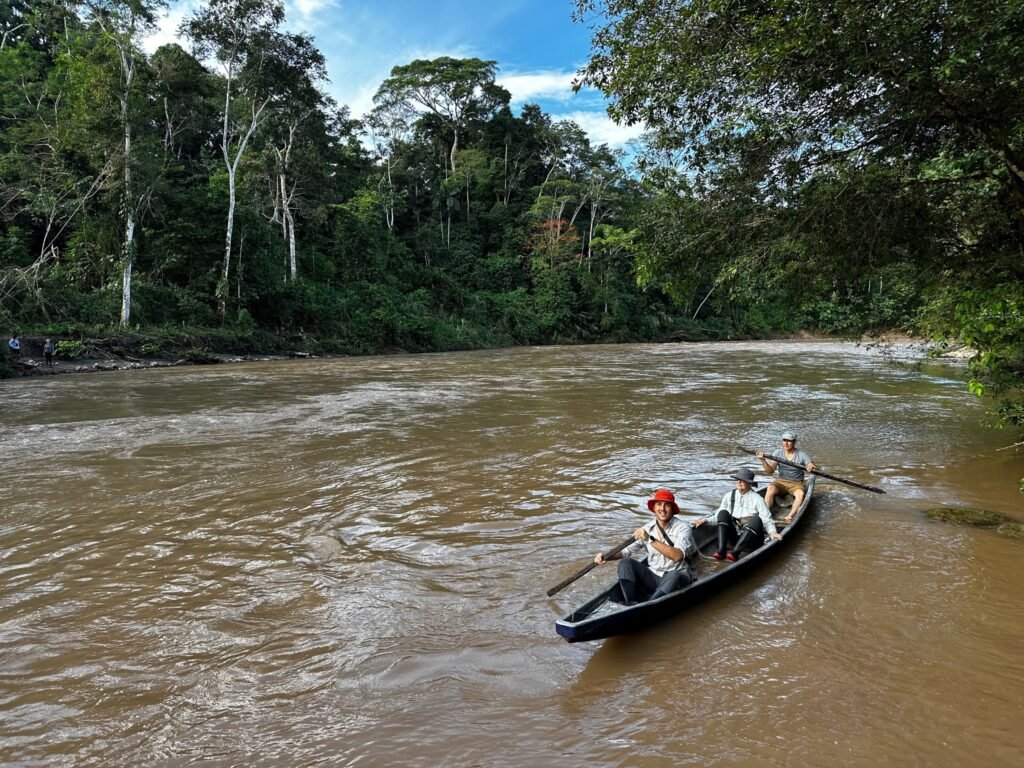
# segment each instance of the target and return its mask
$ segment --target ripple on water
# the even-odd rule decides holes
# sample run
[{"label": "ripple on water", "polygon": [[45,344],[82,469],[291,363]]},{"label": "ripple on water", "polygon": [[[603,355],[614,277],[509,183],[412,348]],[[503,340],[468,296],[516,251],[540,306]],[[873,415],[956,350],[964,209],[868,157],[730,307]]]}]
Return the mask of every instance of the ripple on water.
[{"label": "ripple on water", "polygon": [[[574,764],[873,765],[916,759],[931,765],[1020,762],[1013,717],[1023,709],[1020,571],[1014,545],[987,532],[933,524],[916,511],[928,499],[1010,510],[1017,492],[992,490],[1015,469],[991,459],[996,439],[975,426],[983,408],[965,395],[957,378],[901,369],[844,344],[743,343],[503,350],[499,352],[295,362],[6,384],[0,443],[10,480],[0,491],[0,650],[5,732],[0,762],[18,764],[546,765],[564,755]],[[799,429],[803,446],[830,472],[887,488],[884,497],[822,482],[820,502],[786,556],[690,611],[638,635],[567,647],[553,633],[554,618],[610,582],[612,569],[596,569],[552,599],[543,593],[649,518],[644,501],[658,486],[672,489],[687,512],[707,512],[730,487],[729,472],[754,462],[735,446],[773,447],[783,428]]]}]

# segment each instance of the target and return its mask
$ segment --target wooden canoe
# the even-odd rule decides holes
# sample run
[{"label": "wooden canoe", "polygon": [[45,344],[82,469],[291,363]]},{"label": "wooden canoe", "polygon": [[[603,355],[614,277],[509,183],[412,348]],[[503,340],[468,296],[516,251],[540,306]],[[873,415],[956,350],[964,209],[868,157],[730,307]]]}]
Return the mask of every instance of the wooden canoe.
[{"label": "wooden canoe", "polygon": [[[570,643],[595,640],[637,631],[682,612],[692,605],[720,591],[726,586],[754,571],[764,562],[787,549],[794,535],[800,528],[813,497],[815,477],[809,474],[804,501],[789,525],[781,521],[790,510],[792,498],[788,496],[776,499],[772,512],[782,539],[768,542],[733,563],[713,560],[710,556],[717,548],[717,530],[715,525],[706,524],[693,530],[698,548],[697,580],[685,588],[656,599],[630,606],[615,601],[622,598],[617,580],[583,605],[556,621],[556,632]],[[767,488],[756,491],[763,495]]]}]

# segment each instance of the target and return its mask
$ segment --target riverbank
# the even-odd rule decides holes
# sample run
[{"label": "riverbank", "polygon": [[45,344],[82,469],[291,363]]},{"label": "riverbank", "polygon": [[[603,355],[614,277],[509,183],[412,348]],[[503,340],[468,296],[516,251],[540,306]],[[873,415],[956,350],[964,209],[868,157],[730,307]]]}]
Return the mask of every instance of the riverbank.
[{"label": "riverbank", "polygon": [[[164,329],[151,333],[108,331],[99,328],[80,332],[23,335],[19,337],[21,354],[15,358],[5,344],[0,357],[0,378],[25,377],[194,365],[210,365],[318,356],[309,349],[316,346],[316,341],[304,337],[286,338],[260,332],[252,333],[197,329]],[[48,365],[43,350],[47,338],[55,343],[56,351]]]},{"label": "riverbank", "polygon": [[[103,372],[197,365],[237,364],[246,362],[345,356],[337,353],[321,354],[304,349],[288,348],[290,340],[275,337],[247,338],[235,337],[197,338],[191,334],[177,337],[125,334],[70,341],[57,340],[57,353],[48,365],[43,354],[44,337],[21,337],[22,355],[18,358],[0,358],[0,378],[16,378],[78,373]],[[857,339],[832,337],[803,331],[796,334],[780,336],[774,340],[813,341],[845,341],[895,360],[919,360],[926,357],[955,361],[967,359],[974,353],[968,346],[953,344],[938,344],[899,333],[865,335]],[[209,344],[218,340],[228,347],[237,349],[257,342],[274,350],[270,352],[207,351]],[[405,354],[406,350],[390,348],[362,354]]]},{"label": "riverbank", "polygon": [[[45,338],[22,337],[22,355],[13,359],[8,352],[6,360],[0,359],[0,378],[42,377],[59,375],[117,371],[128,371],[185,366],[206,366],[257,361],[343,356],[336,354],[317,354],[301,348],[268,352],[211,352],[196,345],[193,337],[168,343],[168,339],[131,335],[58,344],[58,351],[48,365],[42,351]],[[882,334],[842,340],[898,360],[921,359],[928,356],[955,361],[970,357],[974,351],[962,345],[939,345],[901,334]],[[802,332],[776,340],[812,341],[838,341],[834,337]],[[377,354],[403,354],[406,350],[390,348],[381,351]],[[163,353],[145,355],[144,350],[160,349]],[[271,347],[281,347],[283,340],[274,339]]]},{"label": "riverbank", "polygon": [[7,367],[11,370],[13,377],[40,376],[48,376],[61,374],[109,371],[134,370],[191,365],[203,365],[226,364],[259,361],[281,360],[291,358],[311,358],[317,356],[301,352],[297,352],[289,355],[249,355],[239,356],[212,354],[202,361],[198,361],[185,358],[166,359],[122,358],[117,357],[101,358],[86,358],[75,360],[65,360],[55,359],[49,364],[42,358],[27,357],[7,362]]}]

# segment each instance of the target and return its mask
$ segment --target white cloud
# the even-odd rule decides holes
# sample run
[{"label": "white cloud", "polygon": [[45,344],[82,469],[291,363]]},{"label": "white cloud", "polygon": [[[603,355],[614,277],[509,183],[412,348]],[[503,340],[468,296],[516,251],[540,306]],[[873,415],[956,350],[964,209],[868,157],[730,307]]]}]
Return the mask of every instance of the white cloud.
[{"label": "white cloud", "polygon": [[628,141],[638,138],[645,132],[644,126],[640,125],[627,126],[618,124],[602,112],[576,111],[572,113],[552,115],[552,120],[556,122],[562,120],[571,120],[586,132],[594,144],[607,144],[613,148],[625,146]]},{"label": "white cloud", "polygon": [[[178,36],[177,31],[182,21],[203,5],[205,0],[172,0],[170,6],[158,16],[156,31],[143,40],[143,48],[147,53],[151,53],[161,46],[170,43],[176,42],[187,48],[188,42]],[[321,25],[321,18],[327,10],[336,5],[337,0],[290,0],[286,5],[286,27],[301,31],[310,32]]]},{"label": "white cloud", "polygon": [[144,39],[141,46],[150,55],[163,45],[176,42],[186,48],[188,42],[178,37],[177,30],[184,18],[188,15],[199,5],[195,1],[176,4],[159,15],[155,32]]},{"label": "white cloud", "polygon": [[572,82],[575,76],[575,72],[550,71],[543,72],[503,75],[499,75],[496,81],[511,93],[513,104],[519,104],[542,99],[561,102],[567,102],[575,95],[572,90]]},{"label": "white cloud", "polygon": [[[324,12],[336,5],[336,0],[291,0],[286,6],[286,15],[290,26],[296,27],[302,31],[311,31],[321,25]],[[323,20],[330,22],[334,14],[328,14]],[[292,8],[296,13],[291,13]]]},{"label": "white cloud", "polygon": [[364,84],[354,89],[350,88],[340,89],[328,85],[328,90],[340,105],[347,105],[350,109],[350,113],[353,118],[363,118],[374,108],[373,99],[379,84]]}]

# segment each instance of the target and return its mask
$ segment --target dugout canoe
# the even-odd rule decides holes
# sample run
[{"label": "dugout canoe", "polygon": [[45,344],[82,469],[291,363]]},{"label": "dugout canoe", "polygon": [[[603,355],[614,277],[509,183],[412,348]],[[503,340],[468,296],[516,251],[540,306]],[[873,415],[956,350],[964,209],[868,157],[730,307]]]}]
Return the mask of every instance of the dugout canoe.
[{"label": "dugout canoe", "polygon": [[[556,632],[570,643],[596,640],[638,631],[667,618],[681,613],[691,606],[717,593],[740,578],[744,578],[768,560],[786,551],[796,533],[801,527],[814,497],[815,475],[808,475],[806,496],[791,523],[781,522],[791,508],[792,496],[778,497],[771,511],[782,538],[765,544],[732,563],[712,559],[710,555],[717,549],[717,526],[706,524],[693,530],[699,552],[696,581],[685,588],[656,599],[629,606],[616,602],[621,596],[617,580],[581,606],[555,622]],[[767,488],[756,491],[763,495]]]}]

